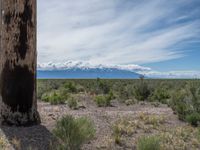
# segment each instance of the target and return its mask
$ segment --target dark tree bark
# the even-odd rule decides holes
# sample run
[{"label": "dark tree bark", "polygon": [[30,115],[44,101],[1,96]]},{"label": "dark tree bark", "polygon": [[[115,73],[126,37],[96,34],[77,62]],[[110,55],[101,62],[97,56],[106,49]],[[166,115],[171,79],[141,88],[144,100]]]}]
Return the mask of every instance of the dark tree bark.
[{"label": "dark tree bark", "polygon": [[0,118],[1,124],[21,126],[27,126],[36,124],[40,123],[39,115],[37,111],[36,88],[36,54],[37,56],[36,48],[36,0],[0,0],[1,13],[0,14],[0,30],[1,34],[0,41]]}]

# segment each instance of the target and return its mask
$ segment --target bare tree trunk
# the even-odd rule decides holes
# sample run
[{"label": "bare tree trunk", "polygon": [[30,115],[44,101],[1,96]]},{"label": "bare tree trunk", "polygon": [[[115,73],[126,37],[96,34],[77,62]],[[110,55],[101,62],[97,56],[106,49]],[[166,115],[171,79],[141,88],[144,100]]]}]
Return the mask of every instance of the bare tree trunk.
[{"label": "bare tree trunk", "polygon": [[0,118],[1,124],[23,126],[27,126],[36,124],[40,123],[39,115],[37,111],[36,88],[36,54],[37,56],[36,47],[36,0],[0,0],[0,6],[1,10],[0,17],[0,30],[1,34],[0,41]]}]

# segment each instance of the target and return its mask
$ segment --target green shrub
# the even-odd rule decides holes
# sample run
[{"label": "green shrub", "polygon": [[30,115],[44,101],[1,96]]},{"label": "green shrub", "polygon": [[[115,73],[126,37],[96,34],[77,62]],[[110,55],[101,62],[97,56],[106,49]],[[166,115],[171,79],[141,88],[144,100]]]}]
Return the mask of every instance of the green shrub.
[{"label": "green shrub", "polygon": [[186,87],[190,90],[189,91],[191,98],[192,104],[195,112],[196,112],[200,113],[200,90],[199,85],[197,85],[193,83],[194,84],[188,84],[188,87]]},{"label": "green shrub", "polygon": [[54,93],[50,95],[49,100],[50,104],[55,105],[60,104],[64,104],[65,102],[65,101],[59,93],[55,92],[52,92]]},{"label": "green shrub", "polygon": [[147,83],[143,80],[141,80],[140,83],[135,86],[134,95],[136,99],[142,101],[147,100],[151,93],[150,89]]},{"label": "green shrub", "polygon": [[96,94],[108,94],[110,91],[110,87],[108,83],[104,80],[102,80],[99,78],[97,78],[97,85],[96,90]]},{"label": "green shrub", "polygon": [[41,100],[45,102],[49,102],[49,93],[44,93],[43,95],[42,93]]},{"label": "green shrub", "polygon": [[54,130],[53,129],[53,134],[58,138],[59,144],[59,145],[54,146],[58,149],[69,150],[80,150],[82,145],[83,144],[87,142],[93,138],[95,134],[95,128],[93,123],[87,118],[78,118],[76,119],[71,116],[65,116],[60,120],[58,121]]},{"label": "green shrub", "polygon": [[180,120],[184,120],[185,122],[186,115],[190,114],[192,111],[192,110],[189,98],[188,99],[188,94],[186,90],[182,89],[180,90],[173,91],[175,92],[172,95],[172,100],[170,102],[170,104],[169,104],[172,109],[177,113]]},{"label": "green shrub", "polygon": [[123,85],[119,87],[118,86],[119,90],[118,95],[119,101],[124,103],[125,101],[126,103],[126,100],[135,98],[134,95],[134,87],[131,83],[131,85]]},{"label": "green shrub", "polygon": [[159,138],[154,136],[147,137],[143,136],[145,137],[140,138],[137,145],[137,150],[161,150],[161,146],[160,143]]},{"label": "green shrub", "polygon": [[198,126],[200,122],[200,114],[195,112],[191,114],[186,116],[186,118],[187,122],[188,122],[192,125],[194,126]]},{"label": "green shrub", "polygon": [[66,83],[65,83],[64,87],[69,91],[67,92],[76,93],[77,91],[77,90],[76,86],[74,82],[68,82]]},{"label": "green shrub", "polygon": [[67,89],[63,88],[59,88],[57,91],[57,93],[63,98],[61,99],[68,100],[70,98],[70,94]]},{"label": "green shrub", "polygon": [[99,107],[103,107],[110,106],[110,101],[107,101],[106,97],[103,95],[99,95],[95,97],[95,101],[98,106]]},{"label": "green shrub", "polygon": [[118,87],[120,88],[118,93],[119,101],[121,102],[125,102],[128,98],[129,100],[129,94],[126,88],[122,87]]},{"label": "green shrub", "polygon": [[68,99],[67,103],[70,108],[73,109],[77,109],[78,108],[78,104],[77,100],[73,97],[70,97],[72,98]]},{"label": "green shrub", "polygon": [[115,97],[115,96],[111,90],[109,93],[109,94],[106,95],[106,99],[110,101],[116,98]]},{"label": "green shrub", "polygon": [[53,80],[38,80],[37,85],[37,98],[40,99],[41,99],[41,98],[43,94],[51,91],[54,90],[58,89],[60,85],[60,83],[56,82]]},{"label": "green shrub", "polygon": [[53,92],[45,93],[43,94],[41,98],[42,101],[47,102],[48,102],[53,105],[64,104],[66,101],[67,100],[63,98],[61,94],[57,91],[51,91]]},{"label": "green shrub", "polygon": [[152,98],[151,96],[151,101],[158,101],[164,104],[166,104],[168,99],[170,98],[170,96],[167,90],[163,88],[156,88],[154,92],[153,93]]},{"label": "green shrub", "polygon": [[99,95],[95,97],[95,101],[99,108],[100,107],[104,107],[111,106],[111,99],[112,101],[115,97],[113,93],[111,91],[109,94],[105,95]]},{"label": "green shrub", "polygon": [[77,92],[84,92],[85,90],[83,86],[79,85],[76,86]]},{"label": "green shrub", "polygon": [[37,84],[37,98],[40,99],[42,98],[42,95],[48,91],[46,87],[44,86],[45,85],[39,82]]}]

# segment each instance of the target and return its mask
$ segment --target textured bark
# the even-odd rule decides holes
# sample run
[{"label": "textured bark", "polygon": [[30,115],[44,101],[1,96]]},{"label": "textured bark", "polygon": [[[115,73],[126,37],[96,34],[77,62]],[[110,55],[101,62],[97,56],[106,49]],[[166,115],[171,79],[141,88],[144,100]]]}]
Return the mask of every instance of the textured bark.
[{"label": "textured bark", "polygon": [[0,29],[1,33],[0,42],[0,119],[2,124],[22,126],[37,124],[40,122],[39,116],[37,111],[36,90],[36,25],[36,0],[0,0],[1,13],[0,18],[1,22]]}]

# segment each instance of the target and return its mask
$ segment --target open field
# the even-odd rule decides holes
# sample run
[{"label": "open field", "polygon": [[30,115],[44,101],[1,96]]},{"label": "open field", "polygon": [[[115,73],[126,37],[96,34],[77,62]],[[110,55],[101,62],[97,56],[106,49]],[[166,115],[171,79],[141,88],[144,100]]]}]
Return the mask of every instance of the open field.
[{"label": "open field", "polygon": [[[200,130],[199,126],[200,118],[200,80],[111,80],[95,79],[97,80],[38,80],[38,109],[41,117],[42,125],[25,128],[5,127],[1,127],[0,149],[11,149],[12,147],[16,149],[37,149],[41,150],[48,149],[73,149],[93,150],[97,149],[116,150],[135,150],[145,150],[154,149],[165,150],[200,149]],[[79,118],[87,118],[87,120],[79,124],[76,129],[69,125],[74,120],[67,117],[67,115],[77,119],[73,122],[77,123]],[[70,143],[74,143],[74,145],[68,146],[69,141],[65,139],[71,139]],[[68,123],[65,123],[60,121],[65,119]],[[75,141],[81,141],[78,145]],[[69,130],[73,131],[71,134]]]}]

